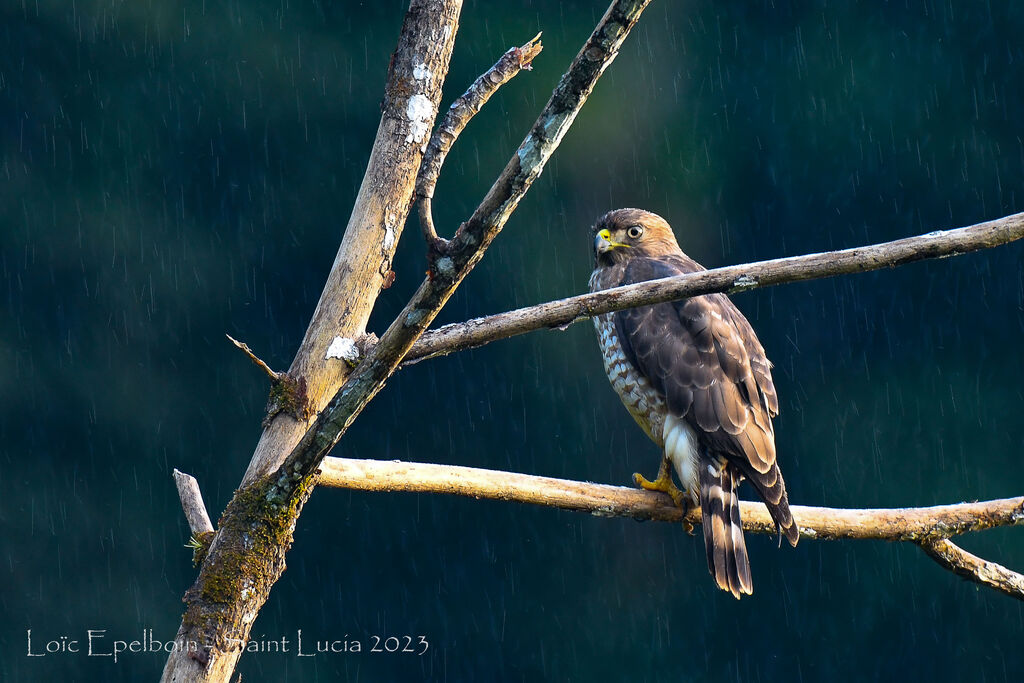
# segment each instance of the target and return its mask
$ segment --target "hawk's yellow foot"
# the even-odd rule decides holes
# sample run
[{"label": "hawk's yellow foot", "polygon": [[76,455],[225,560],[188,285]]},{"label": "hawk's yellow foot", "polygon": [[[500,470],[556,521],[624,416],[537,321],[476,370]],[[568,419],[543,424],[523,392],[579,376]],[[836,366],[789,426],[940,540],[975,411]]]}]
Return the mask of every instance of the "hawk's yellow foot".
[{"label": "hawk's yellow foot", "polygon": [[[676,486],[671,476],[672,468],[668,458],[663,458],[657,478],[653,481],[648,480],[639,473],[633,473],[634,482],[643,489],[662,492],[670,496],[676,506],[683,510],[685,515],[689,508],[688,499],[685,493]],[[682,523],[685,531],[689,534],[693,535],[693,525],[684,519]]]},{"label": "hawk's yellow foot", "polygon": [[676,506],[685,510],[687,507],[685,494],[675,484],[672,479],[671,472],[672,471],[671,464],[668,458],[663,458],[661,464],[657,478],[653,481],[648,480],[639,473],[633,473],[634,481],[637,485],[646,490],[663,492],[669,495],[673,500]]}]

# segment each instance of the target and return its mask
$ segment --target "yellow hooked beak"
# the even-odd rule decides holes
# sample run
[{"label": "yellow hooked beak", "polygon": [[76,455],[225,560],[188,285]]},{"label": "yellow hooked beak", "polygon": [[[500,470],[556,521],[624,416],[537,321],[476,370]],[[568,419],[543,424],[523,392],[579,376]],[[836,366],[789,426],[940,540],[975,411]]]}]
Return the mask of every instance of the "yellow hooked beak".
[{"label": "yellow hooked beak", "polygon": [[602,254],[616,248],[630,248],[632,245],[611,241],[611,232],[607,229],[602,229],[597,234],[595,238],[595,249],[598,254]]}]

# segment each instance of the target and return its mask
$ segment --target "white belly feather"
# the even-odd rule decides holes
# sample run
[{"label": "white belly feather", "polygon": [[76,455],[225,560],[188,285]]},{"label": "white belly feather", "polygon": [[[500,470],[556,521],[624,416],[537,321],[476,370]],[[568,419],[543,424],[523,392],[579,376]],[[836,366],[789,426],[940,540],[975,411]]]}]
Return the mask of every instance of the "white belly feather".
[{"label": "white belly feather", "polygon": [[699,479],[698,475],[699,459],[699,453],[696,432],[682,419],[670,414],[665,417],[663,430],[664,436],[664,450],[665,454],[673,465],[682,486],[696,502],[699,494]]}]

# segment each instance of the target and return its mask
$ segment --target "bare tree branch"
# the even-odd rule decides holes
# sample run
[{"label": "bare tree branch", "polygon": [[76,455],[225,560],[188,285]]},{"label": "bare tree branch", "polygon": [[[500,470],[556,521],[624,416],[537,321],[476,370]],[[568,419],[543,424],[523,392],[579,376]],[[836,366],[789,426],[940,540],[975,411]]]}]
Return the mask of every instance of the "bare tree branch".
[{"label": "bare tree branch", "polygon": [[493,67],[478,78],[463,95],[454,102],[431,138],[426,150],[417,180],[416,197],[419,202],[419,216],[421,228],[430,253],[443,254],[449,242],[438,236],[432,218],[431,202],[441,168],[450,149],[471,118],[475,116],[500,86],[509,81],[523,69],[530,69],[532,60],[542,51],[539,34],[523,46],[510,48]]},{"label": "bare tree branch", "polygon": [[[701,520],[700,508],[691,509],[684,515],[665,494],[638,489],[467,467],[393,461],[328,458],[321,465],[320,485],[366,491],[438,493],[534,504],[605,516],[699,524]],[[1006,499],[919,508],[876,509],[840,509],[791,505],[791,510],[803,538],[822,540],[847,539],[872,539],[915,543],[947,569],[1024,601],[1024,576],[965,552],[945,539],[950,536],[1002,526],[1024,525],[1024,497]],[[756,533],[776,534],[774,523],[763,503],[740,501],[743,530]]]},{"label": "bare tree branch", "polygon": [[197,480],[192,476],[174,469],[173,474],[185,516],[194,537],[214,531],[213,526],[206,509]]},{"label": "bare tree branch", "polygon": [[286,377],[286,373],[275,371],[264,361],[256,355],[247,344],[236,339],[229,334],[225,334],[226,337],[269,377],[272,382],[282,381]]},{"label": "bare tree branch", "polygon": [[996,563],[987,561],[964,550],[945,538],[939,537],[923,539],[919,544],[926,554],[943,567],[966,579],[993,589],[1020,600],[1024,600],[1024,576]]},{"label": "bare tree branch", "polygon": [[[468,467],[410,462],[351,459],[328,457],[322,463],[319,485],[368,491],[438,493],[533,504],[612,517],[628,517],[639,520],[701,523],[699,507],[684,514],[667,495],[642,489]],[[927,537],[956,535],[1003,526],[1024,525],[1024,497],[918,508],[848,509],[801,506],[790,506],[802,537],[820,540],[865,539],[918,542]],[[777,533],[773,522],[763,503],[740,501],[744,531],[771,534]]]},{"label": "bare tree branch", "polygon": [[717,292],[730,293],[774,285],[881,269],[921,260],[947,257],[1005,244],[1024,237],[1024,212],[959,229],[931,232],[923,235],[857,248],[731,266],[605,290],[448,325],[426,332],[406,355],[407,363],[480,346],[493,341],[540,329],[562,327],[608,312]]}]

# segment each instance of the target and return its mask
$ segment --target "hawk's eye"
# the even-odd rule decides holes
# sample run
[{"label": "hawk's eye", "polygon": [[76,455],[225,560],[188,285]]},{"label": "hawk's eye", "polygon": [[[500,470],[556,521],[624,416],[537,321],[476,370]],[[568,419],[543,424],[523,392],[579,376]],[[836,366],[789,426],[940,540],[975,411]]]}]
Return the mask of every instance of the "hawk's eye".
[{"label": "hawk's eye", "polygon": [[627,231],[627,235],[633,239],[637,239],[642,236],[643,232],[643,228],[639,225],[635,225],[630,227]]}]

